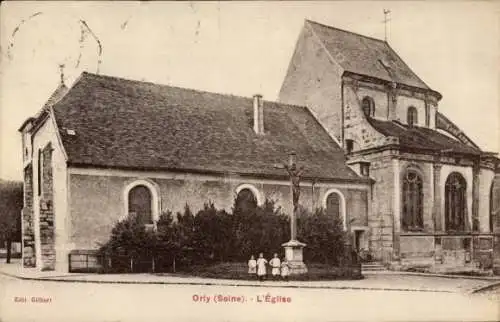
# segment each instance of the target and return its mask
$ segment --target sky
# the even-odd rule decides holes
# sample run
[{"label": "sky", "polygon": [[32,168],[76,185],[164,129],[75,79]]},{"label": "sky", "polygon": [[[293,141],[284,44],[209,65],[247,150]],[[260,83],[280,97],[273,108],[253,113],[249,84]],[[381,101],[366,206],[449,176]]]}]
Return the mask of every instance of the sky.
[{"label": "sky", "polygon": [[443,95],[438,108],[484,150],[500,152],[500,2],[436,1],[417,1],[363,2],[359,1],[285,2],[76,2],[42,2],[14,1],[1,3],[0,11],[0,178],[18,180],[22,179],[21,138],[17,130],[25,119],[37,113],[60,82],[59,64],[64,64],[65,84],[70,85],[84,71],[216,92],[247,96],[259,93],[267,100],[276,100],[304,20],[308,19],[377,38],[384,39],[384,8],[391,11],[388,26],[388,43],[424,82]]}]

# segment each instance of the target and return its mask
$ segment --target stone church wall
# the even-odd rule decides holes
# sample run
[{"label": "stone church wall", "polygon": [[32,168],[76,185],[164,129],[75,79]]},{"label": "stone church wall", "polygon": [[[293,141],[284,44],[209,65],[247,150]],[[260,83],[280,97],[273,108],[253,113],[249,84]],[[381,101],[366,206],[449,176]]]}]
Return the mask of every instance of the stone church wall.
[{"label": "stone church wall", "polygon": [[302,31],[293,56],[291,61],[279,95],[279,101],[284,103],[305,106],[309,108],[313,114],[332,137],[341,142],[342,125],[341,94],[341,76],[343,72],[338,64],[331,59],[317,37],[307,25]]},{"label": "stone church wall", "polygon": [[495,174],[493,170],[487,169],[481,169],[479,175],[479,228],[480,232],[490,232],[490,197],[492,185]]},{"label": "stone church wall", "polygon": [[[50,116],[35,133],[33,140],[32,161],[31,165],[32,169],[31,182],[25,181],[25,186],[28,182],[31,187],[33,198],[33,223],[36,263],[36,268],[61,270],[67,267],[67,258],[68,250],[66,246],[66,236],[67,232],[66,221],[67,206],[66,171],[66,162],[64,152],[57,135],[57,129],[54,121]],[[38,192],[38,153],[39,149],[44,157],[41,170],[42,180],[42,191]]]},{"label": "stone church wall", "polygon": [[[381,90],[359,86],[356,92],[359,103],[367,96],[373,99],[374,103],[374,113],[373,117],[380,119],[387,120],[389,114],[388,105],[388,96],[386,92]],[[361,105],[359,104],[358,112],[362,111],[361,109]]]},{"label": "stone church wall", "polygon": [[425,121],[426,123],[426,113],[425,102],[422,100],[417,98],[404,96],[404,95],[397,96],[397,101],[395,109],[395,119],[404,124],[407,124],[407,115],[408,109],[411,105],[416,108],[418,117],[418,121],[416,124],[420,126],[426,126]]},{"label": "stone church wall", "polygon": [[32,164],[28,164],[24,170],[24,206],[22,212],[22,232],[23,254],[23,267],[36,267],[36,252],[34,219],[33,198],[34,200],[33,189],[33,169]]},{"label": "stone church wall", "polygon": [[[376,130],[369,124],[364,115],[361,106],[361,102],[364,96],[369,92],[358,90],[355,86],[346,84],[344,87],[344,108],[345,112],[344,116],[345,136],[345,140],[350,139],[354,141],[353,151],[355,151],[379,146],[389,142],[390,138],[387,138]],[[375,104],[378,104],[376,100]]]},{"label": "stone church wall", "polygon": [[370,176],[377,181],[373,186],[373,195],[371,199],[372,205],[371,215],[368,219],[368,223],[371,232],[370,237],[370,250],[375,259],[388,262],[392,259],[393,247],[393,206],[394,184],[394,171],[390,156],[382,153],[377,155],[371,155],[370,162]]},{"label": "stone church wall", "polygon": [[[231,211],[238,186],[249,183],[259,191],[258,199],[263,200],[267,197],[276,201],[276,205],[282,207],[285,213],[289,214],[291,210],[291,193],[289,181],[279,181],[250,179],[238,177],[222,177],[195,175],[184,175],[149,173],[112,171],[106,172],[81,169],[70,169],[70,186],[69,208],[70,214],[69,247],[75,249],[94,249],[109,238],[112,227],[120,220],[125,218],[126,198],[125,187],[139,179],[146,180],[154,185],[157,189],[160,201],[160,213],[169,210],[175,213],[183,210],[187,203],[194,213],[201,209],[205,202],[212,201],[217,208],[222,208]],[[310,210],[321,207],[328,189],[334,188],[341,192],[345,199],[348,219],[356,217],[356,225],[367,223],[368,219],[366,203],[360,206],[359,202],[366,202],[369,186],[360,184],[317,184],[313,187],[310,183],[302,184],[300,200],[303,207]]]},{"label": "stone church wall", "polygon": [[55,237],[54,224],[55,220],[54,215],[54,203],[53,180],[52,155],[53,150],[51,144],[48,144],[42,151],[43,159],[43,163],[41,172],[43,180],[42,181],[42,187],[41,198],[39,204],[40,235],[41,259],[41,270],[54,270],[55,268],[56,257],[55,248]]}]

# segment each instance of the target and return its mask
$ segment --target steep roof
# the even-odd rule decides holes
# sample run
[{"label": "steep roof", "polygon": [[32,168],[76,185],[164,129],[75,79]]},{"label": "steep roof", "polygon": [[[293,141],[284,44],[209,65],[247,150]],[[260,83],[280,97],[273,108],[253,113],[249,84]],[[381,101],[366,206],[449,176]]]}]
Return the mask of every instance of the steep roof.
[{"label": "steep roof", "polygon": [[63,83],[61,83],[52,93],[47,100],[42,108],[34,117],[30,117],[25,120],[19,128],[18,131],[23,131],[27,124],[31,123],[35,123],[34,126],[43,119],[44,114],[46,114],[48,108],[58,101],[58,100],[66,94],[68,90],[67,86]]},{"label": "steep roof", "polygon": [[431,89],[412,71],[389,45],[387,42],[329,26],[312,21],[306,19],[306,23],[310,26],[314,32],[324,45],[326,49],[334,60],[346,71],[361,75],[363,75],[422,89],[429,90]]},{"label": "steep roof", "polygon": [[364,180],[346,166],[344,152],[319,124],[307,108],[264,101],[264,117],[265,135],[257,135],[253,130],[253,99],[219,94],[93,74],[85,72],[63,98],[54,105],[54,113],[68,157],[68,164],[78,166],[148,169],[153,170],[173,170],[244,174],[249,175],[283,176],[285,170],[276,168],[276,164],[287,160],[288,153],[295,151],[299,162],[305,166],[305,177],[324,179]]},{"label": "steep roof", "polygon": [[369,121],[375,129],[384,135],[397,137],[401,146],[406,148],[420,150],[428,150],[438,152],[442,151],[454,153],[469,154],[477,155],[482,154],[480,150],[467,145],[435,130],[428,128],[416,126],[411,126],[395,121],[384,121],[376,119],[369,119]]}]

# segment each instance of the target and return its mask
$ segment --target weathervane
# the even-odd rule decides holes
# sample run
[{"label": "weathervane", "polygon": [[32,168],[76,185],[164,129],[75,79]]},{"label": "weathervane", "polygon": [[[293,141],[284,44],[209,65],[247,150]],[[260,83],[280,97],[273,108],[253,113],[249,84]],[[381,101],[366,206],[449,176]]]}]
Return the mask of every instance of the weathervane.
[{"label": "weathervane", "polygon": [[384,39],[387,43],[387,28],[388,22],[391,20],[388,17],[391,12],[390,10],[386,9],[383,10],[384,16],[384,21],[383,19],[384,27]]}]

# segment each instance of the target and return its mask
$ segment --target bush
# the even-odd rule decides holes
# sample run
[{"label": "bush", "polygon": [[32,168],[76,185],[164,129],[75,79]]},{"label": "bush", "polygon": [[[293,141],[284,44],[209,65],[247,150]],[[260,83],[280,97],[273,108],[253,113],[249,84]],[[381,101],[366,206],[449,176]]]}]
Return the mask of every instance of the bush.
[{"label": "bush", "polygon": [[[146,228],[137,217],[131,217],[116,224],[108,242],[101,247],[101,255],[107,259],[106,264],[111,261],[112,271],[131,271],[144,271],[153,270],[153,260],[155,272],[167,272],[190,269],[190,267],[225,262],[246,262],[253,255],[263,252],[267,258],[275,252],[283,256],[282,244],[290,239],[289,217],[269,199],[261,206],[249,204],[243,206],[236,199],[231,213],[216,209],[213,203],[206,203],[203,208],[194,215],[187,204],[183,213],[177,213],[175,219],[170,211],[163,213],[157,222],[155,231]],[[304,210],[297,218],[299,240],[308,244],[303,253],[305,261],[334,265],[345,264],[344,257],[346,250],[344,246],[344,236],[341,219],[328,216],[319,208],[313,215]]]},{"label": "bush", "polygon": [[341,219],[328,216],[323,209],[317,209],[315,213],[311,214],[307,211],[300,211],[297,219],[298,235],[299,240],[303,242],[307,245],[304,249],[304,261],[309,262],[321,263],[331,265],[336,265],[343,264],[347,258],[346,254],[349,250],[345,246],[345,242],[346,234],[343,230],[343,224]]},{"label": "bush", "polygon": [[242,211],[237,206],[237,202],[233,210],[233,228],[232,235],[234,239],[234,253],[233,260],[242,261],[248,260],[252,254],[255,255],[262,252],[269,256],[274,253],[280,254],[282,250],[281,244],[289,240],[290,238],[289,218],[282,212],[281,208],[276,208],[273,201],[267,199],[261,207],[256,207],[247,211]]},{"label": "bush", "polygon": [[[146,261],[150,261],[154,254],[156,247],[156,236],[151,230],[147,230],[140,220],[139,216],[131,216],[126,219],[117,223],[112,230],[110,240],[100,248],[99,252],[105,260],[103,264],[107,267],[112,267],[114,272],[125,272],[131,270],[135,271],[143,269],[137,268],[138,263],[143,263]],[[134,269],[134,262],[136,263],[136,267]]]}]

